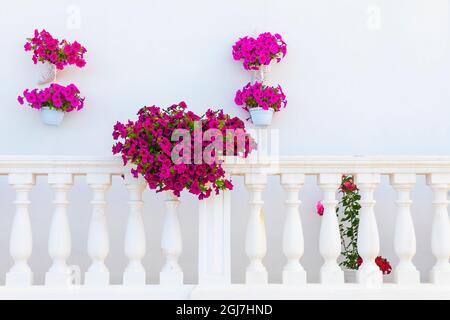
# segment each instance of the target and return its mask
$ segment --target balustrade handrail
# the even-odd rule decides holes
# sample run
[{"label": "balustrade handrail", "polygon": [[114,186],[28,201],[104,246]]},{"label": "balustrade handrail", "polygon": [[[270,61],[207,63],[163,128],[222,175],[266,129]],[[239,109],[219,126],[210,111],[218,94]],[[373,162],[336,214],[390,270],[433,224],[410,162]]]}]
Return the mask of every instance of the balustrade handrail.
[{"label": "balustrade handrail", "polygon": [[[282,157],[257,161],[250,159],[244,159],[229,157],[225,158],[224,167],[232,174],[239,175],[261,171],[270,174],[275,174],[291,172],[310,174],[329,173],[327,172],[364,173],[368,172],[384,174],[395,173],[414,173],[418,174],[437,173],[450,173],[450,156],[280,156]],[[12,155],[1,155],[0,160],[0,174],[6,174],[16,172],[42,174],[68,172],[75,174],[83,174],[95,172],[101,173],[122,174],[127,171],[119,157],[89,156],[51,156],[29,155],[20,156]]]},{"label": "balustrade handrail", "polygon": [[282,156],[278,158],[257,160],[245,159],[227,158],[224,165],[229,172],[229,174],[240,175],[247,173],[254,173],[260,171],[268,174],[291,173],[317,174],[324,173],[374,173],[384,174],[397,173],[414,173],[418,174],[439,173],[450,173],[450,156]]}]

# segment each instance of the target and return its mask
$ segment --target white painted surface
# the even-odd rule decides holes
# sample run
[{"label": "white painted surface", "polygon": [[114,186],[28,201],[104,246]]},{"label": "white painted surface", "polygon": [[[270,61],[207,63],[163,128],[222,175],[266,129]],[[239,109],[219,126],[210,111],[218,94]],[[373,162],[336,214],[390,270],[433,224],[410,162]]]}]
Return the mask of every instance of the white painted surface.
[{"label": "white painted surface", "polygon": [[[211,106],[222,107],[228,112],[244,118],[249,116],[233,104],[234,93],[251,78],[231,56],[231,45],[240,36],[269,30],[282,33],[289,45],[287,58],[271,69],[270,81],[281,84],[288,95],[288,108],[274,116],[273,127],[280,129],[281,153],[287,155],[448,155],[450,150],[449,103],[448,0],[377,0],[227,1],[196,0],[192,1],[95,1],[82,0],[40,1],[22,0],[3,4],[0,9],[0,27],[5,31],[0,61],[1,99],[0,154],[83,155],[110,156],[112,126],[116,120],[126,120],[145,104],[167,105],[185,99],[194,111],[200,112]],[[35,86],[37,72],[29,54],[23,51],[24,39],[32,34],[35,27],[46,28],[55,35],[78,40],[88,48],[88,65],[83,69],[69,68],[58,74],[61,83],[75,82],[87,98],[85,110],[67,116],[60,128],[44,126],[40,121],[38,112],[19,107],[15,97],[25,88]],[[47,253],[47,242],[52,212],[52,190],[43,176],[37,176],[37,185],[31,192],[30,218],[33,229],[33,252],[29,260],[39,284],[52,262]],[[281,246],[285,207],[283,201],[285,194],[276,177],[270,177],[264,194],[268,247],[264,264],[269,271],[269,280],[280,282],[285,259]],[[129,209],[127,205],[128,193],[118,176],[106,198],[109,231],[122,236],[110,239],[110,253],[105,261],[111,270],[111,283],[119,283],[128,260],[123,251],[123,241]],[[85,271],[91,263],[86,251],[88,226],[92,210],[89,204],[92,194],[83,177],[76,176],[74,188],[69,191],[68,217],[71,225],[73,249],[68,264],[76,263]],[[412,191],[412,217],[416,227],[417,253],[413,260],[425,281],[435,261],[430,249],[432,194],[421,175]],[[300,195],[303,204],[300,210],[306,244],[302,263],[308,273],[308,280],[317,282],[322,261],[317,242],[321,220],[315,213],[314,204],[323,197],[313,177],[307,177]],[[144,191],[144,222],[147,233],[147,253],[143,260],[149,282],[157,283],[163,262],[159,245],[164,208],[163,198],[149,191]],[[243,283],[247,259],[242,245],[249,211],[248,195],[241,178],[234,178],[236,186],[231,210],[232,278]],[[180,260],[187,284],[197,282],[198,204],[193,197],[183,196],[179,209],[184,248]],[[375,208],[380,235],[381,253],[397,265],[393,242],[396,194],[384,176],[376,193],[377,202]],[[8,184],[6,176],[0,176],[0,274],[4,274],[13,264],[8,252],[10,230],[15,210],[14,204],[15,192]]]}]

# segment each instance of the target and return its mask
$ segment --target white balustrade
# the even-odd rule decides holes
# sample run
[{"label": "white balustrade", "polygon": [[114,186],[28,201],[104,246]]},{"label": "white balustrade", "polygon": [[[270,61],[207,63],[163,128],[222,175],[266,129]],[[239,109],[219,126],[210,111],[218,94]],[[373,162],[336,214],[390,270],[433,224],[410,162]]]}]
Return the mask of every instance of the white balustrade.
[{"label": "white balustrade", "polygon": [[[145,180],[133,178],[117,159],[73,158],[17,158],[0,156],[0,175],[7,175],[9,183],[15,191],[15,212],[13,216],[9,247],[13,265],[6,274],[5,288],[0,288],[0,298],[30,295],[39,298],[41,293],[57,293],[64,297],[75,295],[90,297],[103,293],[111,297],[132,292],[138,296],[148,298],[161,298],[162,293],[174,298],[251,298],[255,295],[262,298],[287,297],[332,297],[336,298],[379,297],[381,293],[388,293],[392,297],[426,297],[443,298],[450,296],[450,221],[448,211],[448,192],[450,188],[450,158],[368,158],[362,157],[340,158],[282,158],[276,163],[267,158],[260,162],[228,162],[224,164],[229,177],[243,176],[249,195],[249,213],[243,246],[249,262],[245,272],[245,284],[234,284],[231,275],[231,237],[233,233],[231,219],[240,212],[232,212],[231,202],[237,191],[228,191],[199,202],[198,284],[185,285],[183,272],[178,261],[183,250],[182,231],[178,215],[180,199],[167,192],[166,212],[160,213],[165,218],[162,227],[161,248],[164,260],[158,284],[146,284],[147,271],[153,268],[143,265],[148,240],[143,219]],[[357,284],[344,285],[344,272],[338,263],[341,253],[341,242],[336,208],[338,204],[337,191],[341,183],[342,173],[353,173],[361,195],[358,236],[358,252],[364,261],[357,272]],[[46,176],[53,191],[53,212],[49,227],[48,248],[51,264],[45,275],[45,284],[28,289],[33,283],[33,271],[29,264],[33,246],[32,229],[30,218],[30,193],[36,182],[36,176]],[[79,248],[72,248],[68,193],[73,184],[75,176],[85,176],[92,193],[92,211],[87,240],[87,250],[91,263],[84,275],[84,284],[76,290],[71,290],[75,277],[70,273],[84,264],[75,261],[73,266],[66,265],[73,249],[78,255]],[[122,275],[123,283],[118,286],[110,287],[110,273],[105,263],[110,247],[106,213],[106,194],[111,184],[111,177],[125,174],[124,184],[128,195],[123,197],[124,202],[128,201],[128,214],[123,214],[127,224],[123,234],[110,236],[122,239],[127,263]],[[395,252],[399,261],[393,268],[395,284],[383,285],[383,276],[375,262],[380,250],[380,242],[375,211],[375,193],[382,175],[388,176],[397,196],[397,208],[393,241]],[[420,270],[430,273],[430,284],[421,284],[420,273],[413,262],[416,252],[416,231],[412,215],[412,192],[418,176],[425,176],[434,196],[433,211],[428,215],[433,224],[429,234],[431,241],[431,251],[436,259],[431,270]],[[325,209],[320,221],[320,235],[305,240],[300,212],[302,202],[299,194],[308,176],[318,177],[317,183],[323,192],[322,202]],[[267,185],[269,176],[279,176],[284,196],[277,204],[286,208],[281,213],[283,224],[266,226],[263,213],[264,199],[263,193]],[[263,262],[267,252],[266,227],[283,231],[276,247],[285,257],[282,270],[271,270],[281,276],[282,284],[270,284],[268,271]],[[301,263],[306,248],[317,241],[324,262],[320,269],[320,284],[310,285],[307,281],[307,273]],[[33,208],[33,216],[40,213],[40,208]],[[22,290],[9,290],[10,287],[22,287]],[[36,223],[42,223],[42,219],[36,219]],[[73,234],[78,240],[80,234]]]},{"label": "white balustrade", "polygon": [[246,270],[246,284],[266,284],[268,281],[268,273],[262,261],[267,251],[266,235],[263,211],[263,206],[262,193],[267,183],[267,176],[264,174],[247,174],[245,177],[245,183],[250,193],[250,212],[248,220],[245,238],[245,250],[250,262]]},{"label": "white balustrade", "polygon": [[287,259],[287,263],[283,270],[283,284],[295,285],[306,284],[306,273],[299,261],[303,255],[304,251],[304,243],[301,219],[299,213],[299,209],[301,202],[298,195],[299,191],[304,183],[305,176],[302,174],[282,174],[281,178],[281,182],[287,194],[286,204],[287,210],[283,232],[283,251]]},{"label": "white balustrade", "polygon": [[166,192],[167,200],[165,201],[167,209],[164,219],[161,244],[162,251],[165,258],[165,264],[160,273],[160,285],[179,286],[183,284],[183,272],[178,262],[179,257],[182,252],[182,238],[180,225],[178,217],[178,213],[177,209],[180,202],[178,198],[171,192]]},{"label": "white balustrade", "polygon": [[450,185],[450,175],[438,174],[431,174],[428,178],[428,183],[433,191],[434,195],[433,208],[434,206],[434,214],[431,233],[431,247],[433,255],[436,257],[436,263],[430,273],[430,279],[432,283],[450,285],[450,265],[449,261],[450,257],[450,224],[448,212],[448,193]]},{"label": "white balustrade", "polygon": [[31,255],[32,251],[32,231],[29,214],[29,207],[30,203],[29,198],[29,194],[35,182],[35,175],[28,173],[24,174],[10,174],[8,178],[16,193],[16,199],[15,201],[16,211],[14,215],[10,239],[10,253],[15,263],[6,275],[6,286],[30,286],[33,282],[33,273],[27,262]]},{"label": "white balustrade", "polygon": [[145,255],[146,249],[146,244],[145,229],[143,221],[143,208],[144,204],[142,200],[142,194],[146,186],[146,181],[142,178],[137,179],[128,173],[125,177],[125,183],[129,193],[129,213],[125,237],[125,253],[129,260],[123,276],[123,285],[145,285],[146,279],[146,272],[142,264],[142,260]]},{"label": "white balustrade", "polygon": [[374,192],[377,186],[380,182],[380,174],[368,174],[358,174],[356,177],[356,182],[360,191],[361,198],[360,202],[361,208],[359,214],[358,240],[357,242],[358,252],[363,261],[357,272],[357,279],[360,284],[371,286],[378,286],[383,282],[382,273],[376,264],[375,260],[379,253],[380,248],[380,244],[377,225],[374,208],[375,203],[374,196]]},{"label": "white balustrade", "polygon": [[55,209],[50,227],[48,246],[49,254],[53,262],[49,270],[46,274],[45,281],[45,285],[56,286],[66,286],[70,284],[71,274],[66,262],[71,252],[71,236],[67,210],[68,206],[67,193],[73,184],[73,174],[48,174],[48,181],[54,190],[55,194],[55,199],[54,201]]},{"label": "white balustrade", "polygon": [[320,253],[324,259],[324,263],[321,268],[320,275],[321,283],[326,284],[342,284],[344,281],[344,275],[342,270],[338,265],[337,260],[341,252],[341,242],[338,219],[336,213],[336,207],[338,203],[336,199],[336,193],[341,181],[341,174],[319,174],[319,184],[323,191],[323,199],[322,203],[324,207],[324,211],[321,222],[319,244]]},{"label": "white balustrade", "polygon": [[85,275],[85,285],[92,286],[105,286],[109,284],[110,278],[109,271],[105,264],[105,260],[109,252],[109,238],[106,217],[106,193],[111,183],[111,174],[94,174],[88,173],[86,179],[87,183],[89,184],[93,192],[93,199],[91,202],[93,210],[88,233],[88,253],[92,261],[92,263]]},{"label": "white balustrade", "polygon": [[416,252],[416,239],[414,226],[411,214],[411,207],[410,192],[416,182],[416,174],[393,174],[391,177],[391,183],[398,194],[398,198],[397,202],[398,210],[395,226],[394,243],[395,251],[400,260],[398,264],[394,269],[395,279],[396,283],[404,285],[412,285],[420,283],[420,274],[412,262],[412,259]]}]

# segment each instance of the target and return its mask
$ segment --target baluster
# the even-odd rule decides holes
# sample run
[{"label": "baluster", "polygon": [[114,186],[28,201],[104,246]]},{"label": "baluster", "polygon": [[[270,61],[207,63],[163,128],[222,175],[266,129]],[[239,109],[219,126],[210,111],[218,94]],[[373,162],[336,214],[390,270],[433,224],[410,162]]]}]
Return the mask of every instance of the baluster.
[{"label": "baluster", "polygon": [[266,269],[262,262],[267,250],[265,226],[264,221],[264,216],[262,210],[263,206],[262,193],[267,183],[267,176],[264,174],[247,174],[245,177],[245,183],[250,193],[250,213],[247,226],[245,242],[246,254],[251,261],[246,270],[246,284],[266,284],[268,281],[268,274]]},{"label": "baluster", "polygon": [[416,174],[394,174],[390,176],[392,185],[398,193],[398,198],[397,202],[398,210],[395,227],[394,244],[395,250],[400,262],[394,269],[396,283],[404,285],[420,284],[420,274],[412,262],[412,259],[416,253],[416,239],[413,221],[411,215],[411,207],[410,192],[416,182]]},{"label": "baluster", "polygon": [[55,192],[55,199],[53,203],[55,207],[50,228],[48,246],[49,254],[53,262],[45,277],[45,284],[52,286],[65,286],[70,284],[70,270],[66,263],[67,258],[70,256],[71,248],[71,240],[70,227],[67,214],[68,201],[67,198],[67,192],[73,184],[73,178],[72,174],[48,174],[48,183],[51,185]]},{"label": "baluster", "polygon": [[375,202],[374,197],[374,192],[377,186],[380,182],[380,174],[358,174],[356,178],[361,197],[360,203],[361,207],[359,215],[360,219],[358,230],[358,239],[357,244],[358,248],[358,252],[363,261],[357,272],[357,279],[359,283],[369,286],[377,286],[383,283],[382,273],[377,265],[376,266],[375,260],[378,255],[380,249],[380,245],[377,224],[374,209]]},{"label": "baluster", "polygon": [[167,200],[165,201],[167,209],[167,212],[164,219],[162,234],[162,239],[161,243],[162,251],[166,261],[160,273],[160,285],[183,285],[183,272],[178,262],[179,257],[182,252],[182,241],[181,230],[179,222],[177,208],[180,202],[176,196],[171,192],[166,192]]},{"label": "baluster", "polygon": [[93,191],[93,199],[91,202],[93,209],[92,215],[89,228],[88,239],[88,253],[92,261],[92,263],[85,275],[85,285],[90,286],[105,286],[109,284],[109,271],[104,262],[109,252],[109,241],[106,217],[106,192],[111,184],[111,174],[87,174],[86,181]]},{"label": "baluster", "polygon": [[145,285],[146,279],[146,272],[141,261],[145,255],[146,249],[146,244],[145,231],[142,214],[144,204],[142,200],[142,194],[146,186],[146,181],[142,178],[137,179],[128,173],[125,178],[125,183],[129,193],[129,213],[125,238],[125,253],[129,260],[128,266],[126,268],[123,277],[123,285]]},{"label": "baluster", "polygon": [[10,253],[14,261],[14,264],[6,275],[6,286],[28,286],[32,285],[33,279],[33,273],[27,262],[32,252],[32,232],[29,214],[29,207],[30,203],[29,198],[29,194],[35,182],[35,176],[32,174],[10,174],[8,177],[9,182],[15,190],[16,194],[16,199],[14,203],[16,207],[16,211],[14,216],[10,238]]},{"label": "baluster", "polygon": [[321,223],[320,232],[319,249],[324,261],[323,265],[320,272],[321,283],[326,284],[340,284],[344,283],[344,275],[342,270],[338,265],[337,260],[341,252],[341,240],[338,219],[336,213],[336,207],[338,203],[336,199],[336,193],[341,181],[341,174],[319,174],[319,184],[323,192],[323,200],[324,212]]},{"label": "baluster", "polygon": [[198,281],[199,285],[228,285],[231,283],[230,248],[230,209],[231,196],[230,191],[226,190],[217,195],[213,194],[208,198],[200,201],[199,208],[199,252]]},{"label": "baluster", "polygon": [[304,240],[301,219],[299,213],[299,207],[301,203],[298,194],[304,183],[305,176],[302,174],[282,174],[281,178],[281,182],[287,194],[286,204],[287,210],[284,226],[283,235],[283,251],[288,261],[283,270],[283,284],[288,284],[297,285],[306,283],[306,273],[299,261],[303,255],[304,251]]},{"label": "baluster", "polygon": [[437,261],[430,273],[430,279],[432,283],[439,284],[450,285],[450,266],[449,262],[450,254],[450,223],[448,213],[448,205],[449,203],[447,195],[450,181],[450,175],[438,174],[432,174],[428,176],[428,183],[433,191],[434,195],[433,208],[434,206],[434,216],[432,224],[431,239],[432,252]]}]

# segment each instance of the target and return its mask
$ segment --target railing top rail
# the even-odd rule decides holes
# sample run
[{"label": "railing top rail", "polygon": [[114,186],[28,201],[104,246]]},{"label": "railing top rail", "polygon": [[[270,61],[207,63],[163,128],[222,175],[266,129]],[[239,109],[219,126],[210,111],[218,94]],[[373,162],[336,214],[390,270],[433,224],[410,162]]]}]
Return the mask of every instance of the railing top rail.
[{"label": "railing top rail", "polygon": [[117,157],[103,157],[81,156],[30,156],[0,156],[0,174],[17,173],[32,173],[36,174],[59,173],[85,174],[90,173],[104,173],[120,175],[126,172],[121,159]]},{"label": "railing top rail", "polygon": [[[439,173],[450,174],[450,156],[283,156],[278,158],[255,161],[230,158],[226,158],[224,165],[227,171],[233,175],[241,175],[249,173],[264,173],[271,174],[294,173],[314,174],[325,173],[378,173],[382,174],[399,173],[411,173],[422,174]],[[121,158],[115,157],[75,156],[36,156],[32,155],[20,156],[9,155],[5,156],[0,156],[0,174],[17,173],[33,173],[37,174],[58,173],[84,174],[91,173],[107,173],[119,175],[129,171],[123,167]]]},{"label": "railing top rail", "polygon": [[225,166],[229,173],[235,175],[240,175],[250,173],[263,173],[272,174],[295,173],[311,174],[328,173],[378,173],[382,174],[399,173],[414,173],[419,174],[442,173],[450,173],[450,156],[288,156],[283,157],[261,160],[253,163],[251,159],[243,161],[231,158],[227,158]]}]

